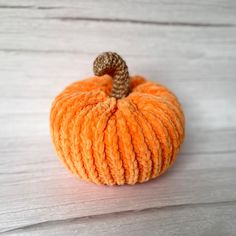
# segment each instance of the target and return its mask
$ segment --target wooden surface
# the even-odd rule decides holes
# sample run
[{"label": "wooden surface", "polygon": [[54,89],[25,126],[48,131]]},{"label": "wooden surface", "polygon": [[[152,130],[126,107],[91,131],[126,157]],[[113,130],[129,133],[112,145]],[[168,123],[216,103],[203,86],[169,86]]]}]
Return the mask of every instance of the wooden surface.
[{"label": "wooden surface", "polygon": [[[215,235],[236,235],[236,4],[235,0],[179,1],[170,0],[164,1],[96,1],[54,0],[50,1],[0,0],[0,161],[0,235]],[[175,92],[183,105],[186,116],[186,140],[175,165],[168,172],[158,179],[141,185],[117,187],[103,187],[83,182],[71,175],[57,159],[50,140],[48,119],[51,101],[56,94],[73,81],[85,78],[92,74],[92,61],[98,53],[111,50],[120,53],[127,61],[131,74],[142,74],[147,78],[164,84]]]}]

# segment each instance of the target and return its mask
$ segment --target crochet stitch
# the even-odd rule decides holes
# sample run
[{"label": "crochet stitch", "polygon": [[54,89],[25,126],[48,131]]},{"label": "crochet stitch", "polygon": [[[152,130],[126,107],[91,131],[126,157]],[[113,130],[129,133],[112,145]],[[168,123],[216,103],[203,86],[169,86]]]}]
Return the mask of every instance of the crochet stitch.
[{"label": "crochet stitch", "polygon": [[129,76],[127,65],[121,57],[115,53],[107,52],[98,56],[94,63],[94,72],[96,76],[82,81],[75,82],[63,90],[55,99],[52,105],[50,119],[51,136],[58,155],[67,168],[73,173],[83,179],[98,184],[113,185],[117,185],[141,183],[157,177],[166,171],[174,162],[184,138],[184,115],[180,103],[174,94],[164,86],[146,80],[140,76]]}]

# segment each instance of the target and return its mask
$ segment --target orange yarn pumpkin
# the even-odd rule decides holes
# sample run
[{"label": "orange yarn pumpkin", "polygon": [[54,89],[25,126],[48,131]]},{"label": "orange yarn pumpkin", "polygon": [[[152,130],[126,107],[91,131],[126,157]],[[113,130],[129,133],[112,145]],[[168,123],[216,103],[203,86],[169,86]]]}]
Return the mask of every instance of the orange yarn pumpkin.
[{"label": "orange yarn pumpkin", "polygon": [[175,95],[162,85],[150,82],[139,76],[129,77],[128,70],[126,64],[117,53],[104,53],[97,57],[94,63],[94,71],[96,76],[85,80],[76,82],[66,88],[63,92],[58,95],[52,105],[50,117],[51,135],[57,152],[61,160],[71,172],[83,179],[98,184],[115,185],[132,184],[145,182],[158,176],[165,172],[172,164],[175,160],[176,156],[184,137],[184,115],[181,107]]}]

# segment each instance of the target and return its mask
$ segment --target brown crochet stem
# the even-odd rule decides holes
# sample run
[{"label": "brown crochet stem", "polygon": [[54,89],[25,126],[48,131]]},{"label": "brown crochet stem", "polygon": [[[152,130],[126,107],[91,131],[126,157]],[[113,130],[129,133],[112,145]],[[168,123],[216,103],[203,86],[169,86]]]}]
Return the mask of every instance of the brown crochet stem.
[{"label": "brown crochet stem", "polygon": [[110,96],[114,97],[118,99],[119,99],[128,95],[129,91],[129,87],[130,81],[129,77],[128,68],[125,62],[117,53],[111,52],[104,52],[97,57],[94,62],[93,67],[94,74],[97,76],[101,76],[105,74],[107,74],[111,76],[113,80],[112,89]]}]

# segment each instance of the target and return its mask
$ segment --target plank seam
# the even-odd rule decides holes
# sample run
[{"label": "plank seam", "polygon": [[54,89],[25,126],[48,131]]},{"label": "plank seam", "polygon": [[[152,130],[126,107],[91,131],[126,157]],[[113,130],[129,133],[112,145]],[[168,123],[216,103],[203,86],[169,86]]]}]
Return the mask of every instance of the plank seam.
[{"label": "plank seam", "polygon": [[235,27],[235,24],[225,23],[209,23],[187,22],[163,21],[143,20],[128,19],[112,18],[108,18],[78,17],[50,17],[40,18],[36,17],[38,18],[28,18],[31,19],[52,20],[65,21],[87,21],[100,23],[98,22],[118,23],[126,23],[135,24],[148,25],[163,26],[167,26],[186,27],[208,27],[206,28],[213,27]]}]

